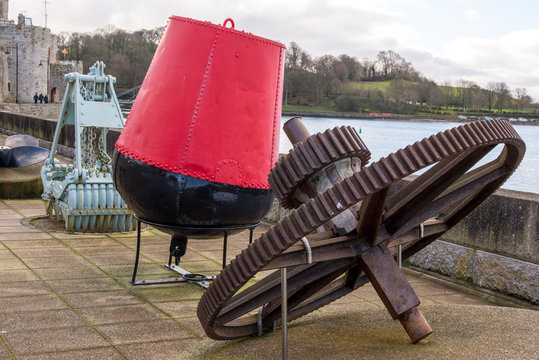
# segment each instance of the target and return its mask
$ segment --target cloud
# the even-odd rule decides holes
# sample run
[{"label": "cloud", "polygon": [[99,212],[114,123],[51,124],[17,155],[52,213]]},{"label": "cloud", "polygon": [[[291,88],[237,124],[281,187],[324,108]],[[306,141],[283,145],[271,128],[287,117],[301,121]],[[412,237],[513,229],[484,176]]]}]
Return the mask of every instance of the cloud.
[{"label": "cloud", "polygon": [[449,43],[445,52],[445,57],[449,58],[456,69],[467,69],[474,70],[475,74],[471,74],[470,80],[476,81],[483,86],[489,81],[505,81],[512,87],[526,87],[535,99],[539,99],[539,76],[535,71],[539,62],[539,29],[527,29],[529,30],[513,31],[494,39],[489,39],[474,37],[460,37]]},{"label": "cloud", "polygon": [[467,10],[463,12],[464,16],[468,21],[473,22],[479,19],[480,18],[479,13],[477,10],[470,9],[472,10]]}]

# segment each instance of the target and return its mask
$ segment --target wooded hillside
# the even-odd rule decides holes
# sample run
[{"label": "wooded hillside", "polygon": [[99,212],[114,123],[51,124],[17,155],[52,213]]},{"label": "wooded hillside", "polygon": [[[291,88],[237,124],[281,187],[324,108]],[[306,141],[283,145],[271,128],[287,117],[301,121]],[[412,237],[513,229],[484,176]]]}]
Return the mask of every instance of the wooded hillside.
[{"label": "wooded hillside", "polygon": [[[438,84],[424,76],[405,58],[392,50],[380,51],[375,59],[359,58],[344,54],[338,56],[326,55],[314,58],[296,43],[292,41],[286,52],[283,103],[285,109],[328,111],[367,112],[376,111],[408,114],[417,113],[431,113],[443,115],[466,112],[493,113],[510,112],[514,113],[537,112],[539,104],[534,103],[524,87],[511,90],[506,82],[498,82],[494,78],[484,89],[471,80],[462,79],[454,83],[448,81]],[[98,60],[104,61],[107,66],[107,72],[117,77],[117,91],[134,88],[142,83],[164,28],[130,32],[111,26],[89,33],[61,33],[58,58],[82,60],[86,68]],[[67,56],[61,53],[62,49],[67,49]]]}]

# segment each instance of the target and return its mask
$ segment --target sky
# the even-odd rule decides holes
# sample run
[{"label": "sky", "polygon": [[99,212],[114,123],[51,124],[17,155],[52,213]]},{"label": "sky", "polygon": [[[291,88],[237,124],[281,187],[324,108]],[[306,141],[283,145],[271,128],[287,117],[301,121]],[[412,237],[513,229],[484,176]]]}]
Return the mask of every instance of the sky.
[{"label": "sky", "polygon": [[[281,0],[93,0],[47,0],[47,25],[54,33],[67,32],[90,32],[109,25],[128,30],[149,29],[165,25],[170,14],[221,24],[227,17],[234,20],[236,29],[281,42],[286,45],[293,41],[297,43],[314,58],[326,54],[337,56],[342,54],[363,58],[374,59],[380,50],[393,50],[405,58],[423,75],[441,84],[448,80],[453,84],[462,79],[474,81],[484,88],[489,81],[505,81],[512,90],[525,87],[535,102],[539,102],[539,2],[534,0]],[[10,0],[9,18],[14,20],[20,11],[32,19],[34,25],[44,26],[44,0]]]}]

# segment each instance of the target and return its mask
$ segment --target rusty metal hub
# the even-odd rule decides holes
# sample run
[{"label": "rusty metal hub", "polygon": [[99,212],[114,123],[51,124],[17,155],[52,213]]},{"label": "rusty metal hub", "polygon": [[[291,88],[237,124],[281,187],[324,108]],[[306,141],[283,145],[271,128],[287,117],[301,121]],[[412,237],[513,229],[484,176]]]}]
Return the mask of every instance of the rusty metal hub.
[{"label": "rusty metal hub", "polygon": [[[419,310],[419,300],[394,259],[398,244],[403,247],[403,260],[425,247],[452,227],[478,206],[512,174],[524,156],[525,144],[508,122],[495,120],[474,122],[438,133],[399,150],[336,182],[322,192],[310,191],[299,193],[303,183],[335,161],[348,157],[359,157],[365,163],[365,148],[358,148],[357,133],[341,136],[341,140],[354,138],[353,145],[340,148],[342,142],[330,140],[343,129],[311,137],[292,139],[295,148],[278,163],[270,176],[270,184],[284,206],[298,208],[277,223],[234,259],[219,275],[201,298],[198,308],[198,316],[208,336],[215,339],[230,339],[270,331],[281,319],[281,295],[279,270],[257,281],[253,279],[257,272],[288,267],[288,321],[293,320],[338,299],[370,281],[393,318],[399,320],[414,343],[430,334],[432,330]],[[335,225],[324,226],[349,209],[355,214],[343,221],[354,221],[354,229],[343,235],[336,231]],[[475,165],[498,145],[504,147],[496,159],[480,166]],[[430,166],[426,171],[404,186],[396,186],[400,179]],[[332,154],[330,162],[316,160]]]}]

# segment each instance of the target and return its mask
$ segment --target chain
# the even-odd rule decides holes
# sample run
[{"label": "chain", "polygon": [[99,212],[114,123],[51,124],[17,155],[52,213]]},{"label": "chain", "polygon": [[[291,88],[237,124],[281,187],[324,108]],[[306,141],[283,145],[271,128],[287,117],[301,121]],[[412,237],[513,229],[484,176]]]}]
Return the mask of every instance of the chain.
[{"label": "chain", "polygon": [[110,156],[106,152],[103,139],[106,134],[105,129],[98,129],[94,127],[85,127],[81,134],[81,163],[82,167],[90,172],[98,172],[103,170],[101,166],[110,164],[111,160]]}]

